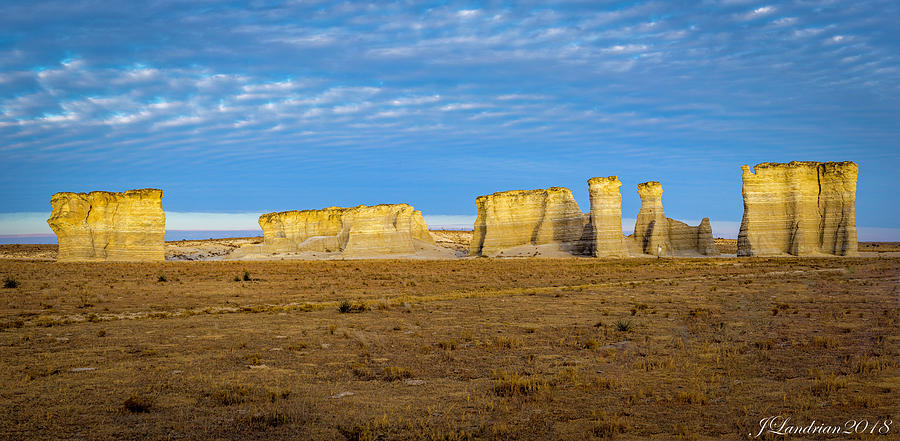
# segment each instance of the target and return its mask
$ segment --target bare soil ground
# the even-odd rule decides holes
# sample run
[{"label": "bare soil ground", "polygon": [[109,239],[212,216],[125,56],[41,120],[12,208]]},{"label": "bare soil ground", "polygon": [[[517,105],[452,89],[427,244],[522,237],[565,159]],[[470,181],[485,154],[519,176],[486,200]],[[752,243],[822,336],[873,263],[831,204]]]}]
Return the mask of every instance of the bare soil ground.
[{"label": "bare soil ground", "polygon": [[[846,425],[849,420],[892,421],[888,432],[787,439],[899,439],[900,404],[900,258],[638,259],[515,259],[225,262],[102,263],[72,264],[27,260],[0,260],[0,277],[17,286],[0,289],[0,439],[574,439],[740,439],[758,433],[760,419],[781,414],[796,424]],[[759,439],[786,439],[769,433]]]},{"label": "bare soil ground", "polygon": [[736,255],[737,251],[737,239],[731,239],[715,238],[714,241],[720,253],[725,254],[732,255]]},{"label": "bare soil ground", "polygon": [[263,241],[263,237],[246,237],[244,238],[232,238],[200,240],[186,240],[166,242],[165,250],[166,260],[222,260],[232,252],[243,245],[261,244]]}]

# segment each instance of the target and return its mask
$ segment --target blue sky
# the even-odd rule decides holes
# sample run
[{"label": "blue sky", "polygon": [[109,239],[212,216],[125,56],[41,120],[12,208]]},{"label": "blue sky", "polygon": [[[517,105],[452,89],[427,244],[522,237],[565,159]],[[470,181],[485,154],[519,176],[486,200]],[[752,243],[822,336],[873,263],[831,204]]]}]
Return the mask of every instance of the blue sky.
[{"label": "blue sky", "polygon": [[900,159],[900,6],[896,1],[843,1],[553,2],[388,2],[38,1],[0,1],[0,196],[0,234],[14,232],[12,213],[46,213],[53,192],[157,187],[165,190],[164,208],[171,213],[247,213],[407,201],[428,215],[474,216],[474,197],[496,191],[564,186],[572,189],[583,211],[589,210],[586,179],[617,174],[623,182],[623,218],[633,218],[641,206],[634,185],[649,180],[662,181],[666,214],[677,219],[739,223],[742,214],[740,165],[764,162],[851,160],[860,164],[856,223],[880,232],[878,238],[900,240],[900,197],[894,188]]}]

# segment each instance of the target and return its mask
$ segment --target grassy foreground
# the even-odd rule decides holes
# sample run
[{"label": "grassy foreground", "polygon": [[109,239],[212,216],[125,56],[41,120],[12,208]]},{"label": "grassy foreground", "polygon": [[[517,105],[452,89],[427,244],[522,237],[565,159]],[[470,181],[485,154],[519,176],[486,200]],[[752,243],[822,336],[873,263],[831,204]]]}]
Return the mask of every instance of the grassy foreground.
[{"label": "grassy foreground", "polygon": [[[900,416],[900,258],[776,259],[556,259],[419,261],[170,262],[155,264],[72,264],[1,260],[0,326],[0,437],[7,439],[253,439],[592,439],[738,439],[756,436],[763,418],[780,415],[804,427],[812,422],[844,427],[848,420],[893,421],[888,433],[792,436],[786,439],[899,439]],[[785,439],[770,433],[757,439]]]}]

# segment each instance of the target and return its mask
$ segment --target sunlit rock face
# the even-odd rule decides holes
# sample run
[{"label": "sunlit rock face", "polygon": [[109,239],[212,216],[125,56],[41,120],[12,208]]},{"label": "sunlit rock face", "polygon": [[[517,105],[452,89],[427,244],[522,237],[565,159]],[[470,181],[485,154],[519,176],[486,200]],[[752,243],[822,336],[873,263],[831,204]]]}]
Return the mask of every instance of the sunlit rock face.
[{"label": "sunlit rock face", "polygon": [[626,247],[625,238],[622,231],[621,214],[621,195],[620,191],[621,183],[615,175],[608,177],[595,177],[588,180],[590,201],[590,208],[589,249],[590,253],[597,257],[627,257],[629,253]]},{"label": "sunlit rock face", "polygon": [[665,216],[661,199],[663,191],[660,183],[655,181],[638,184],[637,189],[642,202],[642,206],[638,214],[633,235],[630,238],[635,241],[641,253],[662,256],[719,255],[713,239],[711,227],[708,218],[704,218],[699,226],[690,226],[684,223]]},{"label": "sunlit rock face", "polygon": [[858,165],[852,162],[805,162],[795,161],[788,163],[763,163],[756,165],[755,172],[747,165],[743,166],[743,191],[744,213],[738,239],[738,256],[819,255],[853,256],[858,254],[857,232],[855,218],[855,199]]},{"label": "sunlit rock face", "polygon": [[383,204],[374,206],[360,206],[349,208],[331,207],[319,210],[290,211],[265,214],[258,219],[265,238],[262,252],[275,254],[306,251],[325,252],[339,252],[345,257],[365,257],[396,254],[416,254],[416,241],[434,244],[421,212],[406,204]]},{"label": "sunlit rock face", "polygon": [[547,246],[542,249],[570,253],[579,253],[584,247],[582,236],[584,232],[585,217],[568,188],[552,187],[547,189],[507,191],[476,197],[477,217],[474,226],[473,238],[470,247],[470,256],[497,256],[508,250],[530,246]]},{"label": "sunlit rock face", "polygon": [[47,222],[57,236],[59,248],[58,261],[164,261],[165,217],[161,202],[164,193],[158,189],[141,189],[117,193],[98,191],[87,193],[62,192],[54,194],[51,200],[52,213]]}]

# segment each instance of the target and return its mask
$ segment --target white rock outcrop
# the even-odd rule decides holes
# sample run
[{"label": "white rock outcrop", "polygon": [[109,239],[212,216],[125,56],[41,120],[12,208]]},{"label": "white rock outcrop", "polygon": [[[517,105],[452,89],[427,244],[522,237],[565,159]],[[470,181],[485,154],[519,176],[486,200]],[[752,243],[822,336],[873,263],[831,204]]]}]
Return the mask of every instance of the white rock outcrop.
[{"label": "white rock outcrop", "polygon": [[138,189],[119,193],[99,191],[84,193],[61,192],[53,195],[51,201],[53,211],[47,222],[57,236],[58,242],[58,261],[164,261],[165,217],[161,202],[163,191],[158,189]]},{"label": "white rock outcrop", "polygon": [[615,175],[608,177],[595,177],[588,180],[590,201],[590,225],[588,229],[589,235],[589,252],[596,257],[625,257],[629,255],[622,230],[621,213],[621,195],[620,191],[621,183]]},{"label": "white rock outcrop", "polygon": [[756,165],[755,172],[747,164],[742,167],[744,213],[738,239],[738,256],[771,256],[788,255],[801,256],[824,255],[853,256],[858,254],[857,231],[855,217],[855,201],[858,167],[854,162],[805,162],[795,161],[788,163],[763,163]]},{"label": "white rock outcrop", "polygon": [[631,238],[636,244],[640,253],[652,255],[665,256],[719,255],[718,249],[715,245],[710,224],[708,218],[704,218],[698,226],[694,227],[665,216],[661,199],[663,192],[661,184],[657,180],[638,184],[637,189],[642,202],[642,206],[638,214],[633,234]]},{"label": "white rock outcrop", "polygon": [[474,226],[473,238],[470,247],[469,256],[483,256],[516,255],[520,253],[579,253],[584,246],[582,238],[585,219],[569,189],[560,187],[553,187],[546,189],[505,191],[477,197],[476,204],[478,214]]},{"label": "white rock outcrop", "polygon": [[246,258],[263,255],[278,255],[303,252],[336,253],[349,258],[397,255],[415,256],[424,246],[433,246],[434,242],[420,211],[407,204],[384,204],[373,206],[360,206],[348,208],[330,207],[319,210],[288,211],[264,214],[259,218],[259,224],[263,230],[264,242],[262,246],[245,246],[233,252],[229,258]]}]

